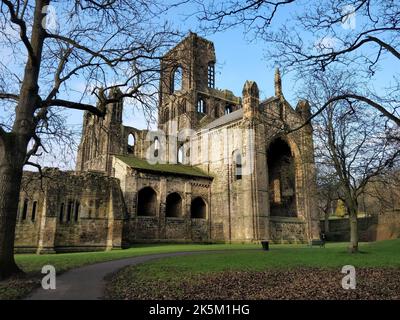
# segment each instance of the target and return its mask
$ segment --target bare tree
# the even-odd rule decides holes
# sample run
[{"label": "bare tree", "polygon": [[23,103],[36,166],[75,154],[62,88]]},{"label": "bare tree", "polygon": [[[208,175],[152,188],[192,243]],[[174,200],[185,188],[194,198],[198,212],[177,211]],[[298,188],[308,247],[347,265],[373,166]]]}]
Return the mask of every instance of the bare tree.
[{"label": "bare tree", "polygon": [[[268,45],[266,60],[279,64],[287,70],[306,71],[310,72],[323,71],[330,65],[340,65],[364,71],[363,77],[367,77],[372,81],[377,71],[387,59],[398,65],[400,61],[400,2],[393,0],[384,1],[372,0],[325,0],[321,1],[287,0],[231,0],[223,3],[214,1],[200,1],[199,19],[209,31],[214,32],[241,26],[250,38],[265,41]],[[333,97],[321,107],[318,113],[335,101],[347,100],[363,102],[363,106],[369,106],[376,109],[399,126],[400,79],[398,73],[385,83],[385,87],[378,91],[371,86],[352,88]]]},{"label": "bare tree", "polygon": [[[85,110],[99,117],[104,116],[110,103],[116,102],[116,97],[110,94],[117,87],[123,92],[118,98],[128,98],[135,105],[148,110],[154,106],[158,91],[159,59],[166,48],[176,41],[176,34],[159,16],[169,8],[155,0],[150,1],[110,0],[83,0],[54,2],[49,0],[2,0],[0,6],[0,42],[3,49],[0,65],[0,99],[1,103],[0,132],[0,278],[5,278],[20,271],[15,262],[13,253],[16,219],[23,167],[28,164],[40,168],[31,158],[40,154],[55,137],[68,137],[63,114],[59,113],[61,109]],[[82,93],[79,97],[71,88],[78,84]]]},{"label": "bare tree", "polygon": [[324,228],[325,232],[329,232],[329,218],[334,210],[335,204],[339,198],[338,187],[340,185],[335,172],[330,166],[326,166],[319,164],[317,168],[317,204],[320,211],[320,217],[324,219]]},{"label": "bare tree", "polygon": [[[382,121],[380,115],[376,110],[365,108],[359,104],[363,102],[356,102],[345,100],[329,104],[315,119],[314,128],[316,151],[316,162],[320,165],[335,173],[338,181],[337,196],[342,199],[349,215],[350,225],[350,243],[349,252],[358,252],[358,236],[357,217],[360,196],[364,193],[367,184],[374,178],[384,174],[399,162],[400,150],[398,143],[392,141],[388,136],[388,124]],[[354,72],[342,72],[335,70],[326,70],[323,75],[317,73],[307,77],[308,88],[304,90],[314,110],[320,110],[322,105],[331,100],[332,96],[338,95],[341,91],[354,86],[353,78]]]},{"label": "bare tree", "polygon": [[360,197],[360,201],[362,205],[362,209],[368,216],[384,214],[390,212],[390,213],[399,212],[400,208],[400,173],[399,168],[394,167],[393,169],[370,180],[366,186],[364,192]]}]

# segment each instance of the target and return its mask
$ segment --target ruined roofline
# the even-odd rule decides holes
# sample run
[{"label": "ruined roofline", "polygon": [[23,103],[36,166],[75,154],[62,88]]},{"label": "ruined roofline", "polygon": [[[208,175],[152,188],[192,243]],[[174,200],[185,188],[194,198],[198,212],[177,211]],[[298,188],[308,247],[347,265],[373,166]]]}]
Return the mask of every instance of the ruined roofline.
[{"label": "ruined roofline", "polygon": [[208,92],[197,90],[198,93],[223,100],[237,105],[241,105],[242,101],[242,98],[240,97],[235,96],[231,90],[226,89],[222,89],[208,88]]},{"label": "ruined roofline", "polygon": [[181,164],[164,163],[150,164],[147,160],[138,158],[133,156],[114,155],[114,157],[121,161],[131,168],[141,171],[152,172],[156,172],[160,174],[167,174],[189,176],[208,179],[213,179],[213,177],[207,174],[200,169],[194,166],[185,165]]},{"label": "ruined roofline", "polygon": [[202,42],[211,46],[214,47],[214,43],[211,41],[203,37],[199,36],[198,35],[198,34],[191,31],[189,31],[188,35],[185,37],[173,47],[166,53],[163,55],[162,59],[167,58],[176,51],[178,50],[187,43],[193,41],[196,39],[202,41]]}]

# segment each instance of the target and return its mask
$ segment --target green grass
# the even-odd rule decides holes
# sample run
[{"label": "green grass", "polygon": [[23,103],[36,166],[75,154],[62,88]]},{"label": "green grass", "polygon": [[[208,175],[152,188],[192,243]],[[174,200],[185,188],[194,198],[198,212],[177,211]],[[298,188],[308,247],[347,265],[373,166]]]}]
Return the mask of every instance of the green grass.
[{"label": "green grass", "polygon": [[325,248],[300,246],[280,245],[272,245],[271,250],[267,252],[260,250],[251,250],[237,251],[186,256],[168,258],[132,267],[137,277],[152,280],[156,279],[161,280],[176,280],[188,275],[231,270],[260,271],[269,268],[286,268],[305,267],[334,268],[341,267],[345,265],[352,265],[356,267],[389,267],[400,268],[400,239],[370,243],[366,243],[360,244],[360,253],[356,254],[351,254],[347,252],[347,243],[328,243]]},{"label": "green grass", "polygon": [[27,274],[25,276],[13,278],[6,281],[0,282],[0,300],[7,299],[19,299],[25,296],[38,285],[42,267],[49,264],[54,266],[59,274],[73,268],[95,263],[145,255],[161,253],[190,251],[221,250],[259,248],[259,245],[249,244],[234,244],[230,245],[222,244],[211,244],[207,245],[203,244],[140,244],[128,249],[120,250],[93,252],[54,254],[39,255],[33,254],[18,254],[14,256],[19,267]]},{"label": "green grass", "polygon": [[[214,253],[207,253],[196,255],[169,258],[147,263],[134,267],[135,274],[144,279],[176,280],[185,275],[198,274],[204,272],[215,272],[229,270],[262,270],[266,268],[290,268],[299,266],[328,268],[340,267],[347,264],[369,267],[391,267],[400,268],[400,239],[360,245],[361,254],[347,254],[347,243],[328,243],[326,248],[315,247],[311,248],[304,245],[271,245],[271,250],[267,252],[261,250],[260,245],[250,244],[214,244],[210,245],[194,244],[158,244],[138,245],[129,249],[100,252],[73,253],[42,255],[30,254],[16,254],[16,262],[29,276],[0,283],[0,299],[8,299],[21,298],[33,288],[32,279],[37,280],[42,267],[47,264],[55,266],[58,274],[70,269],[89,264],[150,254],[174,252],[210,250],[229,250],[228,252]],[[259,249],[257,250],[241,250],[243,249]]]},{"label": "green grass", "polygon": [[58,273],[74,268],[85,265],[101,262],[138,256],[151,254],[188,251],[215,250],[225,250],[240,249],[259,248],[261,245],[249,244],[207,244],[209,245],[201,244],[142,244],[131,248],[123,250],[118,250],[94,252],[69,253],[57,254],[35,255],[37,254],[18,254],[15,256],[17,264],[27,273],[40,273],[41,268],[47,264],[53,265],[56,269]]}]

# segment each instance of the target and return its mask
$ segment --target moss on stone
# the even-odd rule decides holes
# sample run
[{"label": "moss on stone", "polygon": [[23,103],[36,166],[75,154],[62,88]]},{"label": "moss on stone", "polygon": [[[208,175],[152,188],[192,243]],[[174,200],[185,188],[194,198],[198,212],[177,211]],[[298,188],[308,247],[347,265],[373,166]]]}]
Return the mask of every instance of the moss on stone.
[{"label": "moss on stone", "polygon": [[168,163],[164,164],[150,164],[148,161],[134,157],[128,156],[116,156],[116,158],[122,161],[129,166],[135,169],[148,171],[152,171],[164,173],[169,174],[174,174],[190,176],[209,178],[213,177],[204,172],[200,169],[195,167],[179,164],[172,164]]}]

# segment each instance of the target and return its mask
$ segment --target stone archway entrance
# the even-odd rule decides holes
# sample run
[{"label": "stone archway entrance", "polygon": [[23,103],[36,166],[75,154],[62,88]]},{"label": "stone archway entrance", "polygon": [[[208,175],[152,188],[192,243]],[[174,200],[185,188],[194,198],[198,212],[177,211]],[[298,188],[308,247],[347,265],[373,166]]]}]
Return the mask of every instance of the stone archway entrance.
[{"label": "stone archway entrance", "polygon": [[270,210],[270,216],[291,217],[297,217],[296,194],[296,172],[295,159],[287,142],[281,138],[277,138],[269,145],[267,152],[267,158],[269,194]]}]

